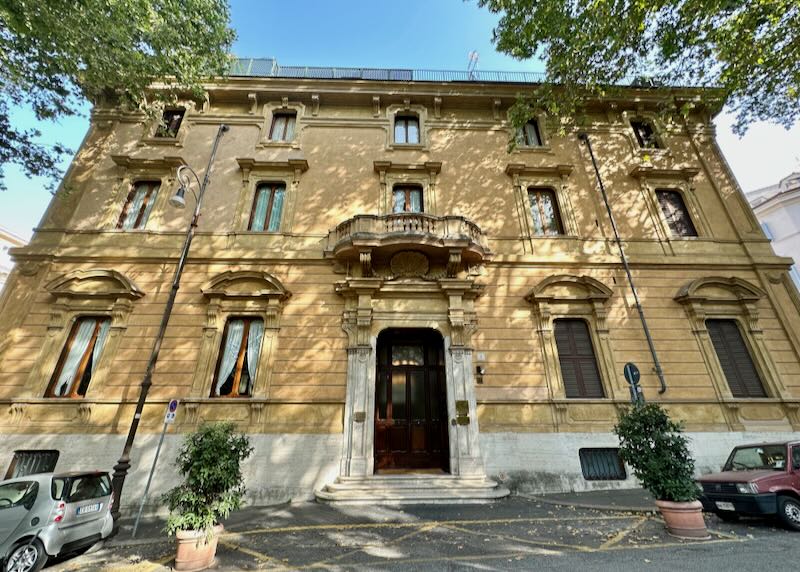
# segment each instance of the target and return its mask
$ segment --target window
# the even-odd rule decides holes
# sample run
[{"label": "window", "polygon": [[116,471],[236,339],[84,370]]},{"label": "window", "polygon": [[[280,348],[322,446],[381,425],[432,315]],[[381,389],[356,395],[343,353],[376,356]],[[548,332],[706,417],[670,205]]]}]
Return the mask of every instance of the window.
[{"label": "window", "polygon": [[764,222],[760,223],[761,228],[764,234],[767,239],[772,240],[774,239],[774,237],[769,226],[767,222]]},{"label": "window", "polygon": [[422,188],[417,186],[395,186],[393,190],[393,213],[414,212],[423,212]]},{"label": "window", "polygon": [[129,193],[117,224],[117,228],[126,230],[137,229],[143,229],[149,217],[156,199],[160,186],[160,182],[156,181],[142,181],[134,184],[132,189]]},{"label": "window", "polygon": [[280,228],[282,209],[285,193],[285,185],[281,183],[262,183],[257,186],[253,203],[248,229],[254,231],[259,231],[278,232]]},{"label": "window", "polygon": [[571,398],[603,398],[604,394],[590,334],[587,324],[583,319],[556,319],[554,323],[556,344],[566,397]]},{"label": "window", "polygon": [[185,109],[166,109],[163,113],[161,122],[157,128],[155,133],[155,137],[168,138],[173,138],[177,137],[178,132],[185,114]]},{"label": "window", "polygon": [[544,189],[528,188],[528,194],[530,202],[533,227],[533,234],[538,235],[559,235],[563,234],[563,228],[554,191],[550,189]]},{"label": "window", "polygon": [[6,474],[6,479],[16,478],[36,474],[54,472],[59,455],[59,450],[19,450],[14,452],[14,456],[11,464]]},{"label": "window", "polygon": [[273,115],[269,137],[270,141],[277,142],[281,141],[286,142],[293,140],[296,118],[296,113],[292,112],[278,112]]},{"label": "window", "polygon": [[670,190],[657,190],[656,193],[659,204],[666,220],[671,234],[678,237],[694,237],[698,236],[697,232],[684,202],[682,194],[678,191]]},{"label": "window", "polygon": [[641,120],[632,120],[631,124],[639,146],[644,149],[656,149],[661,148],[652,125],[650,122]]},{"label": "window", "polygon": [[535,119],[531,119],[523,126],[518,130],[517,137],[518,146],[533,147],[542,146],[542,141],[538,123]]},{"label": "window", "polygon": [[736,321],[732,319],[708,319],[705,323],[721,366],[733,396],[741,398],[767,397],[762,382],[743,339]]},{"label": "window", "polygon": [[264,329],[264,323],[262,319],[254,318],[232,318],[227,321],[223,337],[214,383],[212,388],[211,397],[232,397],[249,396],[252,392],[252,385],[257,369]]},{"label": "window", "polygon": [[583,476],[587,480],[624,480],[627,476],[624,465],[619,455],[619,450],[616,448],[584,448],[579,450],[579,457]]},{"label": "window", "polygon": [[97,365],[109,332],[111,320],[106,317],[82,317],[76,321],[73,326],[58,362],[50,384],[46,392],[45,397],[80,397],[84,396]]},{"label": "window", "polygon": [[419,118],[414,115],[398,115],[395,117],[394,134],[394,142],[398,144],[420,144],[419,127]]},{"label": "window", "polygon": [[[0,503],[0,510],[8,509],[24,505],[29,509],[32,507],[38,493],[38,483],[34,481],[18,481],[20,482],[9,483],[0,485],[0,499],[4,499],[5,502]],[[12,522],[18,521],[19,517],[13,514],[10,518]],[[4,532],[12,527],[9,526]]]}]

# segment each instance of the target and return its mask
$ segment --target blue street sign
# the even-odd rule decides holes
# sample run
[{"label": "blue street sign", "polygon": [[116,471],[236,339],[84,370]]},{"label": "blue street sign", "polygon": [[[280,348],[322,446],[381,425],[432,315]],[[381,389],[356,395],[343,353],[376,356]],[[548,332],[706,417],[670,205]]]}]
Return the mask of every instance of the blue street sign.
[{"label": "blue street sign", "polygon": [[624,367],[624,376],[626,380],[630,385],[634,385],[638,384],[640,377],[640,372],[636,365],[630,362],[627,362]]}]

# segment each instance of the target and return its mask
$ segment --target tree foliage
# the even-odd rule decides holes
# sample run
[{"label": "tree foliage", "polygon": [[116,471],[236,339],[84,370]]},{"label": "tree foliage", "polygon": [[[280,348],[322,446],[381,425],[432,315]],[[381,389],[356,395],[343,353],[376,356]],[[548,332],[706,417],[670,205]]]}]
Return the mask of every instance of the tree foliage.
[{"label": "tree foliage", "polygon": [[204,424],[195,432],[187,435],[178,455],[177,464],[180,473],[184,478],[184,482],[169,491],[163,497],[170,510],[170,515],[167,521],[166,529],[169,534],[185,530],[206,531],[209,535],[213,526],[241,507],[245,489],[240,465],[253,451],[248,438],[244,434],[236,435],[231,421],[212,424]]},{"label": "tree foliage", "polygon": [[[103,97],[112,97],[124,104],[140,106],[145,99],[146,88],[156,79],[165,80],[173,91],[197,91],[202,78],[222,73],[228,68],[230,47],[235,36],[229,28],[228,0],[0,0],[0,189],[3,185],[2,166],[12,163],[20,165],[27,175],[57,176],[59,155],[67,151],[62,146],[48,147],[37,142],[38,131],[14,126],[9,114],[12,107],[30,107],[38,120],[56,120],[60,117],[74,115],[84,98],[95,101]],[[170,97],[169,89],[159,97]]]},{"label": "tree foliage", "polygon": [[520,59],[540,57],[545,60],[549,86],[545,86],[536,96],[549,105],[571,113],[582,95],[605,93],[614,85],[646,77],[652,84],[717,87],[728,105],[737,115],[735,130],[741,135],[752,122],[762,120],[777,122],[788,128],[800,117],[800,0],[478,0],[480,5],[502,16],[493,34],[498,50]]},{"label": "tree foliage", "polygon": [[697,500],[698,488],[694,481],[694,461],[688,449],[688,440],[682,433],[682,425],[671,420],[663,408],[657,404],[651,403],[644,405],[636,405],[621,414],[618,422],[613,431],[620,439],[620,457],[632,468],[634,475],[649,492],[658,500],[677,502],[684,502]]}]

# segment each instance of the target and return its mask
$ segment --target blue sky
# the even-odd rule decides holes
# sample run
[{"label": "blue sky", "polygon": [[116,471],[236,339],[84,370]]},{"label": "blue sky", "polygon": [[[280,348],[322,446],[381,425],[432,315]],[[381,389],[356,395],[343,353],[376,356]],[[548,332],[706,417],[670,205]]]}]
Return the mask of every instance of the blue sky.
[{"label": "blue sky", "polygon": [[[485,9],[479,9],[474,0],[406,0],[399,2],[380,0],[305,0],[294,3],[272,0],[231,0],[232,24],[238,35],[233,52],[240,57],[274,57],[283,65],[395,67],[466,70],[469,51],[477,50],[479,55],[478,69],[542,71],[543,63],[535,61],[518,61],[496,52],[491,43],[492,29],[497,19]],[[741,185],[746,190],[773,184],[793,170],[800,170],[800,125],[788,131],[776,125],[755,124],[741,141],[730,132],[730,116],[723,114],[717,119],[719,142]],[[16,168],[6,168],[6,180],[9,191],[0,194],[0,225],[25,238],[29,237],[51,198],[42,180],[28,180]],[[88,126],[88,105],[84,115],[41,126],[44,142],[61,141],[74,150],[78,148]],[[29,125],[34,125],[30,113],[22,111],[15,118]]]}]

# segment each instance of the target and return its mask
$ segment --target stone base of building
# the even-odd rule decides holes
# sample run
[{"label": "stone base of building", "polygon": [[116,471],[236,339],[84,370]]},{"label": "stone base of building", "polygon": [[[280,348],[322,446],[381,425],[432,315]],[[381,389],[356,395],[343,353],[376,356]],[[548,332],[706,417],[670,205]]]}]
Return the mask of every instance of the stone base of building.
[{"label": "stone base of building", "polygon": [[[624,480],[587,480],[582,473],[579,451],[585,448],[613,448],[618,446],[616,437],[610,433],[480,433],[480,439],[486,473],[491,479],[443,475],[438,477],[406,475],[349,479],[338,477],[342,443],[342,434],[250,434],[254,453],[243,467],[247,489],[246,503],[250,505],[267,505],[291,501],[309,501],[317,497],[328,501],[331,494],[357,502],[369,491],[374,501],[384,495],[388,504],[402,504],[404,492],[429,486],[450,490],[450,502],[485,501],[504,496],[508,491],[534,494],[634,487],[639,485],[629,472]],[[8,469],[16,450],[59,450],[56,471],[96,469],[111,470],[122,449],[125,436],[94,434],[41,434],[37,435],[5,434],[0,445],[0,470]],[[797,432],[689,432],[698,474],[719,471],[733,447],[740,444],[798,439]],[[125,486],[122,505],[131,512],[142,497],[159,435],[139,435],[133,454],[133,465]],[[180,481],[174,463],[183,436],[167,434],[163,445],[146,505],[149,512],[160,511],[160,496]],[[439,494],[435,500],[446,502],[447,498]],[[432,482],[419,484],[420,477]],[[423,498],[413,502],[428,502]]]}]

